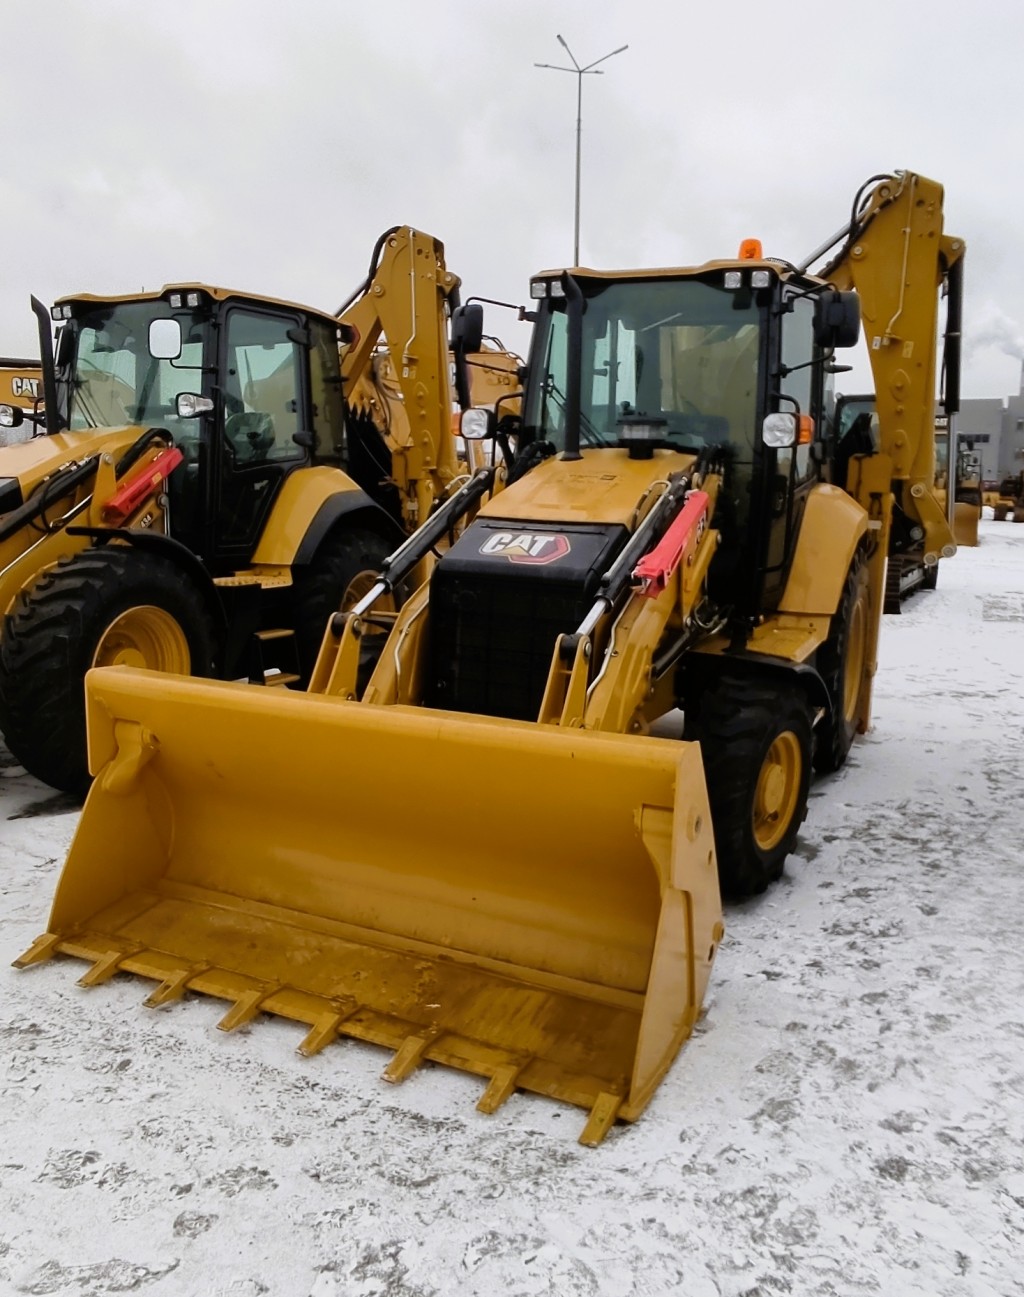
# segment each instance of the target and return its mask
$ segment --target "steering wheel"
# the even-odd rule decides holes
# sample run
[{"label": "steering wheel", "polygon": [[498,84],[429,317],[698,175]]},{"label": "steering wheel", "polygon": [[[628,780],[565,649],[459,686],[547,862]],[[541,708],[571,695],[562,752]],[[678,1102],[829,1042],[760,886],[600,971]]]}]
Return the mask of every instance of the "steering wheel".
[{"label": "steering wheel", "polygon": [[249,460],[262,458],[273,444],[275,439],[274,425],[270,416],[261,412],[247,412],[229,415],[225,423],[225,435],[234,452],[239,459]]}]

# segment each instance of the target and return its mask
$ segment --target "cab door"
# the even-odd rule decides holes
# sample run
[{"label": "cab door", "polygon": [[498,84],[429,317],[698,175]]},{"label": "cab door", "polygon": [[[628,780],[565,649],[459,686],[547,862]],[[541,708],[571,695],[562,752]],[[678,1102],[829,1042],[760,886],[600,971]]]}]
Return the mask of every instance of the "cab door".
[{"label": "cab door", "polygon": [[823,372],[822,357],[814,341],[814,297],[798,296],[794,290],[788,290],[783,300],[789,308],[781,317],[780,374],[777,386],[779,412],[810,415],[812,419],[812,436],[791,446],[769,450],[768,528],[761,601],[764,611],[777,607],[787,579],[801,520],[810,488],[818,480],[826,430],[821,416]]},{"label": "cab door", "polygon": [[246,562],[252,555],[285,477],[309,459],[309,451],[295,441],[296,434],[309,430],[309,420],[303,416],[308,408],[305,331],[300,317],[250,307],[232,307],[225,313],[219,371],[223,375],[219,423],[220,434],[213,452],[219,466],[215,488],[214,552],[218,561]]}]

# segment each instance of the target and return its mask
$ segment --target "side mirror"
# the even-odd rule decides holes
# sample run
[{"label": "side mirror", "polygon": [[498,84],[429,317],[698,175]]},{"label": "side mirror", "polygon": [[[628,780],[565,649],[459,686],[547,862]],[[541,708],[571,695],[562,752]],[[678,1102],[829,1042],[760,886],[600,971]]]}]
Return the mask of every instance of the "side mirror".
[{"label": "side mirror", "polygon": [[6,428],[13,429],[19,427],[23,423],[25,415],[24,411],[21,407],[4,404],[0,406],[0,428]]},{"label": "side mirror", "polygon": [[813,330],[815,343],[824,350],[855,346],[860,337],[860,313],[859,298],[856,292],[843,292],[835,290],[827,290],[818,297],[815,303]]},{"label": "side mirror", "polygon": [[182,335],[179,321],[171,318],[161,318],[150,321],[148,339],[149,353],[152,358],[159,360],[175,360],[180,357],[182,350]]},{"label": "side mirror", "polygon": [[451,346],[454,351],[469,354],[480,351],[483,339],[483,306],[479,303],[470,303],[453,310],[451,321]]},{"label": "side mirror", "polygon": [[468,441],[480,441],[494,435],[492,411],[481,408],[473,408],[464,411],[461,416],[459,430],[462,437]]}]

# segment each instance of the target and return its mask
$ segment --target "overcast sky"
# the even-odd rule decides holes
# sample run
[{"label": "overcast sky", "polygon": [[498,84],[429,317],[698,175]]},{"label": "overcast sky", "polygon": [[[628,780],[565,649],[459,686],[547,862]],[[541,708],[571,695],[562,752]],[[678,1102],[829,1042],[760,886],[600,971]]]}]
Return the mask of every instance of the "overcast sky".
[{"label": "overcast sky", "polygon": [[[581,262],[598,267],[693,264],[734,254],[742,237],[760,236],[767,254],[799,260],[842,224],[859,183],[876,172],[908,167],[940,180],[946,187],[946,229],[967,239],[964,395],[1004,396],[1019,389],[1024,342],[1024,265],[1020,235],[1024,205],[1024,6],[1016,0],[864,0],[851,7],[799,0],[686,3],[682,0],[378,0],[374,5],[329,0],[3,0],[2,144],[7,162],[0,216],[0,355],[37,351],[29,293],[49,302],[65,292],[117,293],[195,279],[333,308],[362,280],[376,235],[393,224],[412,223],[445,241],[448,264],[469,294],[523,301],[531,272],[572,262],[576,79],[533,64],[566,62],[558,32],[584,65],[628,42],[629,47],[584,80]],[[523,349],[526,329],[490,308],[487,329]]]}]

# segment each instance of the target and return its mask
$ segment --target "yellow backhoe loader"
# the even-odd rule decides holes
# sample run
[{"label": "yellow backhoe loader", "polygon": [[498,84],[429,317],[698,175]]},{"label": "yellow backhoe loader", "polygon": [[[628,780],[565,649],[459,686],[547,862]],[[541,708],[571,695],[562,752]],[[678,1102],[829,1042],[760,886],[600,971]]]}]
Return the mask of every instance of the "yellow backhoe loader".
[{"label": "yellow backhoe loader", "polygon": [[[869,717],[894,488],[923,529],[927,554],[952,552],[950,531],[931,494],[938,291],[959,292],[962,243],[943,234],[941,186],[901,172],[865,186],[823,272],[764,257],[752,241],[736,259],[681,269],[543,272],[531,281],[534,329],[518,420],[465,415],[462,434],[500,432],[511,462],[477,471],[384,563],[379,581],[349,610],[330,618],[308,691],[288,693],[117,667],[87,676],[91,791],[55,897],[48,931],[16,962],[23,968],[62,952],[90,962],[83,986],[126,972],[156,981],[151,1007],[197,992],[229,1001],[224,1030],[272,1012],[305,1024],[304,1054],[350,1036],[393,1049],[384,1077],[397,1082],[429,1059],[487,1078],[478,1108],[491,1113],[520,1088],[586,1107],[583,1143],[598,1143],[616,1120],[638,1117],[694,1024],[723,929],[719,893],[756,893],[779,875],[805,815],[811,769],[836,770]],[[834,349],[855,342],[863,318],[879,397],[877,443],[856,449],[838,444],[829,415]],[[385,599],[463,526],[398,612],[366,687],[359,682],[361,644]],[[682,741],[649,730],[681,704],[686,716]],[[496,794],[456,800],[452,789],[486,772]],[[958,329],[948,330],[945,369],[954,406]]]},{"label": "yellow backhoe loader", "polygon": [[[941,414],[936,420],[936,474],[934,494],[950,521],[957,546],[974,547],[978,546],[978,527],[982,515],[983,497],[981,477],[981,455],[974,449],[973,438],[950,428],[951,419]],[[953,492],[950,499],[949,482],[952,475]]]},{"label": "yellow backhoe loader", "polygon": [[958,546],[973,547],[978,546],[978,529],[982,514],[983,496],[981,482],[981,456],[973,447],[972,441],[954,433],[956,446],[952,524],[955,540]]},{"label": "yellow backhoe loader", "polygon": [[[42,369],[38,362],[31,359],[0,357],[0,405],[6,405],[30,412],[37,410],[41,406],[42,390]],[[24,434],[12,428],[0,426],[0,447],[12,442],[24,439]]]},{"label": "yellow backhoe loader", "polygon": [[993,516],[995,521],[1004,521],[1009,517],[1012,522],[1024,522],[1024,471],[1015,475],[1006,475],[999,481],[998,490],[992,498]]},{"label": "yellow backhoe loader", "polygon": [[[31,419],[46,433],[0,450],[0,727],[13,754],[34,774],[57,787],[81,793],[87,785],[83,678],[89,667],[124,663],[181,673],[287,684],[307,681],[328,615],[368,588],[383,559],[457,482],[447,319],[457,306],[459,279],[446,269],[441,243],[409,227],[390,230],[377,242],[367,280],[338,314],[192,283],[129,297],[67,296],[52,309],[61,331],[54,357],[46,311],[35,301],[43,353],[44,413],[0,405],[0,423],[14,429]],[[383,434],[371,419],[345,418],[345,397],[369,368],[384,333],[405,415],[401,432]],[[463,405],[470,389],[463,352],[479,348],[480,307],[458,311],[455,374]]]},{"label": "yellow backhoe loader", "polygon": [[[937,586],[940,565],[933,550],[927,557],[924,530],[915,514],[909,513],[897,502],[902,495],[896,482],[892,502],[892,520],[890,524],[883,610],[886,614],[901,614],[905,600],[919,590],[934,590]],[[869,450],[877,434],[874,395],[861,394],[837,396],[834,417],[837,440],[843,449],[840,458],[842,463],[857,446]],[[961,543],[954,519],[949,518],[946,487],[946,468],[948,457],[948,416],[940,416],[935,423],[935,475],[931,493],[954,529],[954,538],[957,544]],[[966,510],[958,505],[956,519],[962,521]]]}]

